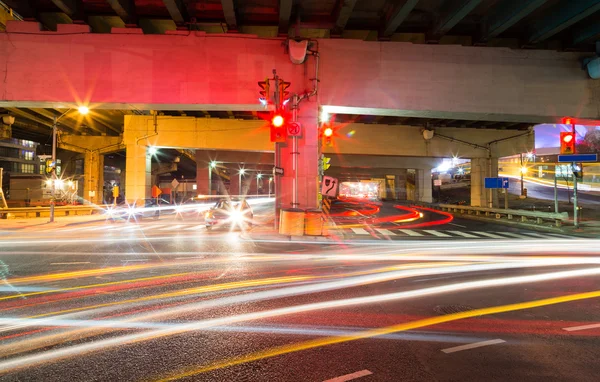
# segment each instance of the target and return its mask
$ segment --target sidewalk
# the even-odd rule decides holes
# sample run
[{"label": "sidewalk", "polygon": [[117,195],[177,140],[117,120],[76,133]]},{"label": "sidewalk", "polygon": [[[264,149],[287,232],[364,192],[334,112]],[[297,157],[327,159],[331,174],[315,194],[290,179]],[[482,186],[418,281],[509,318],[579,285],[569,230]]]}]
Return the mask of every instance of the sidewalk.
[{"label": "sidewalk", "polygon": [[45,227],[50,227],[57,228],[100,221],[106,221],[106,215],[100,214],[96,214],[92,215],[66,216],[55,218],[55,222],[49,223],[49,217],[32,218],[10,219],[0,219],[0,230],[19,230],[34,227],[40,228]]}]

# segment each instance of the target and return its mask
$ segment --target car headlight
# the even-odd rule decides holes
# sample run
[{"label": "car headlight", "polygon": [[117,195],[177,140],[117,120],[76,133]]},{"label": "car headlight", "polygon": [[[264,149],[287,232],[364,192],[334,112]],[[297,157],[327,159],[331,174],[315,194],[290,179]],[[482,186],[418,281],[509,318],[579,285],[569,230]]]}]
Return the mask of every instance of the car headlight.
[{"label": "car headlight", "polygon": [[239,210],[234,210],[230,212],[230,217],[232,221],[237,222],[242,222],[244,219],[244,214]]}]

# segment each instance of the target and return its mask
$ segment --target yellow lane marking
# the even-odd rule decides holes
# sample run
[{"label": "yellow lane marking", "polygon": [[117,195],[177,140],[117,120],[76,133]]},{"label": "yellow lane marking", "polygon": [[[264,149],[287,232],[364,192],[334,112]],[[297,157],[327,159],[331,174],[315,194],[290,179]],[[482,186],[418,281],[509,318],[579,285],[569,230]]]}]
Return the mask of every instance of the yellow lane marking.
[{"label": "yellow lane marking", "polygon": [[250,354],[240,357],[217,362],[206,366],[187,371],[177,375],[161,379],[158,381],[171,381],[223,368],[260,360],[277,356],[324,346],[352,341],[430,326],[473,317],[495,314],[539,307],[556,304],[600,297],[600,291],[590,292],[570,295],[513,304],[477,309],[469,311],[428,318],[381,328],[358,332],[352,335],[326,338],[307,341],[295,344],[286,345]]}]

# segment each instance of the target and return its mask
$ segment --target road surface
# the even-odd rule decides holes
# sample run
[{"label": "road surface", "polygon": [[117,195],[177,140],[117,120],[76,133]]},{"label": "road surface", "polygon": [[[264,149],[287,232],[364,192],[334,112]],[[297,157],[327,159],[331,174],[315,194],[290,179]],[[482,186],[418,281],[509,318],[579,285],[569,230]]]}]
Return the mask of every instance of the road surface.
[{"label": "road surface", "polygon": [[[600,261],[598,241],[584,239],[439,237],[435,235],[411,236],[408,240],[330,241],[319,244],[296,242],[253,242],[236,230],[205,231],[201,222],[167,217],[154,221],[109,223],[102,221],[58,228],[3,230],[0,244],[0,379],[10,381],[117,381],[149,380],[240,381],[363,381],[548,380],[596,381],[599,372],[600,344]],[[461,232],[489,232],[486,226],[452,227]],[[409,224],[440,221],[444,217],[425,215]],[[396,222],[376,221],[373,228],[387,226],[391,233]]]}]

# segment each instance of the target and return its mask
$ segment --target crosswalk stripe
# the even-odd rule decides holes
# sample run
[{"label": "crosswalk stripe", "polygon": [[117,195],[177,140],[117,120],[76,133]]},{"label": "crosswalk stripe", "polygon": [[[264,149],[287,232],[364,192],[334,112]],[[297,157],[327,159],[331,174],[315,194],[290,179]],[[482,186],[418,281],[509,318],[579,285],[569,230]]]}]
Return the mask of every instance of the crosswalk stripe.
[{"label": "crosswalk stripe", "polygon": [[364,229],[360,228],[351,228],[352,231],[356,234],[367,234],[368,236],[369,232]]},{"label": "crosswalk stripe", "polygon": [[424,230],[422,231],[438,237],[450,237],[452,236],[435,230]]},{"label": "crosswalk stripe", "polygon": [[530,232],[523,232],[523,235],[526,235],[539,238],[547,238],[547,236],[541,234]]},{"label": "crosswalk stripe", "polygon": [[393,236],[397,235],[395,233],[387,229],[383,229],[377,228],[379,229],[375,229],[380,233],[384,235]]},{"label": "crosswalk stripe", "polygon": [[531,238],[524,235],[514,233],[510,232],[501,232],[500,234],[511,237],[525,239],[529,239]]},{"label": "crosswalk stripe", "polygon": [[473,231],[472,233],[488,237],[498,239],[506,239],[506,237],[505,237],[490,233],[478,231]]},{"label": "crosswalk stripe", "polygon": [[478,238],[478,236],[474,235],[471,234],[466,232],[460,231],[446,231],[456,235],[468,238]]},{"label": "crosswalk stripe", "polygon": [[400,229],[397,231],[399,231],[407,235],[416,237],[419,236],[425,236],[422,234],[411,230],[405,229]]},{"label": "crosswalk stripe", "polygon": [[205,225],[196,225],[198,226],[188,227],[190,228],[185,228],[185,230],[199,230],[205,228]]},{"label": "crosswalk stripe", "polygon": [[566,235],[550,233],[546,234],[549,236],[550,236],[563,239],[572,239],[575,238],[567,235]]}]

